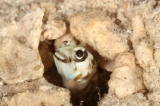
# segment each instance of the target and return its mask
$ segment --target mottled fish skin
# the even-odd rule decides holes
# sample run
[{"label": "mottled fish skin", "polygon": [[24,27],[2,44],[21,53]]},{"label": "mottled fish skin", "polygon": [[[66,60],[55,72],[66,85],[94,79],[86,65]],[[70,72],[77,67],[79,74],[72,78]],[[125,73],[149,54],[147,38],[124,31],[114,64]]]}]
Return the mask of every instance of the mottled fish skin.
[{"label": "mottled fish skin", "polygon": [[62,76],[62,78],[64,86],[70,90],[72,94],[76,95],[78,99],[85,98],[86,93],[88,96],[88,92],[90,92],[94,89],[96,88],[97,82],[97,71],[96,64],[93,63],[94,59],[91,53],[90,53],[84,48],[80,46],[77,46],[75,42],[65,42],[67,43],[61,46],[63,47],[58,48],[53,56],[55,64],[57,68],[58,73]]}]

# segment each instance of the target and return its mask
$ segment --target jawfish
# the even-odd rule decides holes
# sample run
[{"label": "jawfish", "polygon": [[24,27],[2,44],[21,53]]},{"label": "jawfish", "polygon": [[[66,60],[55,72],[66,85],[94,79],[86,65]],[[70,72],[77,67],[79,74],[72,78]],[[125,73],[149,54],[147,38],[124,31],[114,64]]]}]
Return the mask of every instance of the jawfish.
[{"label": "jawfish", "polygon": [[56,51],[53,56],[54,60],[58,73],[62,76],[62,80],[65,87],[71,91],[71,95],[72,95],[79,100],[83,100],[87,98],[87,99],[93,97],[87,97],[88,95],[93,93],[94,92],[97,85],[97,70],[93,55],[84,48],[85,47],[79,46],[73,41],[67,42],[69,41],[65,41],[63,45],[59,48]]}]

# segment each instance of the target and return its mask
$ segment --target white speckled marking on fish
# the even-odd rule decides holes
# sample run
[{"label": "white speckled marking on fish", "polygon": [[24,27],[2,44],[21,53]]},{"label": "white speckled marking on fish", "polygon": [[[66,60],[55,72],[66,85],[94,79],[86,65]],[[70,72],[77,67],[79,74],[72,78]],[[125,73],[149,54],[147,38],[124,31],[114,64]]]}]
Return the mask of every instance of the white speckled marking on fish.
[{"label": "white speckled marking on fish", "polygon": [[[85,101],[85,105],[86,104],[91,100],[93,100],[94,95],[96,91],[97,83],[98,78],[96,65],[94,61],[94,59],[91,53],[88,52],[84,47],[78,46],[77,46],[75,42],[66,42],[62,47],[58,48],[55,53],[53,57],[57,68],[58,73],[62,76],[63,83],[65,87],[69,89],[71,92],[71,97],[76,101],[81,101],[81,100]],[[98,96],[98,93],[97,94]]]}]

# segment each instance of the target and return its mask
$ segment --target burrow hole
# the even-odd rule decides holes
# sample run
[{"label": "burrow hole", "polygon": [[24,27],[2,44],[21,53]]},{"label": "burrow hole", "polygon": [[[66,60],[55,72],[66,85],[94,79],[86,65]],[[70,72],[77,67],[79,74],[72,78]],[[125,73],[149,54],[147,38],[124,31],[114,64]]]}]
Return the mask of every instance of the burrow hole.
[{"label": "burrow hole", "polygon": [[[44,76],[45,78],[48,82],[57,86],[65,88],[63,85],[62,79],[60,75],[58,73],[55,65],[53,59],[53,53],[55,52],[53,44],[54,44],[54,41],[44,40],[46,41],[41,42],[39,46],[39,51],[42,61],[44,65]],[[96,98],[96,100],[94,99],[95,100],[90,100],[88,103],[87,100],[76,100],[73,95],[72,97],[72,91],[71,94],[71,102],[73,105],[74,106],[97,106],[98,102],[101,98],[103,98],[104,95],[108,93],[108,87],[107,83],[110,77],[110,75],[111,73],[103,69],[99,66],[97,66],[98,76],[98,85],[96,87],[96,92],[91,94],[87,94],[88,98],[92,97]]]}]

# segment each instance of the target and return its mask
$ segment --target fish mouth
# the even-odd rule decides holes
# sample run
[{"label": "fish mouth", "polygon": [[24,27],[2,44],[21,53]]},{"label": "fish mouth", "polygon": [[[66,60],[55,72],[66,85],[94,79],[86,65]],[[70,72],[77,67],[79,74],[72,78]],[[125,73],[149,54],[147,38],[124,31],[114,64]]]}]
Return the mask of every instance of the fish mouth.
[{"label": "fish mouth", "polygon": [[90,76],[90,74],[88,74],[84,77],[82,77],[82,74],[78,75],[74,80],[74,81],[80,82],[84,80],[87,80]]},{"label": "fish mouth", "polygon": [[89,78],[90,76],[90,74],[86,74],[88,75],[83,78],[84,80]]}]

